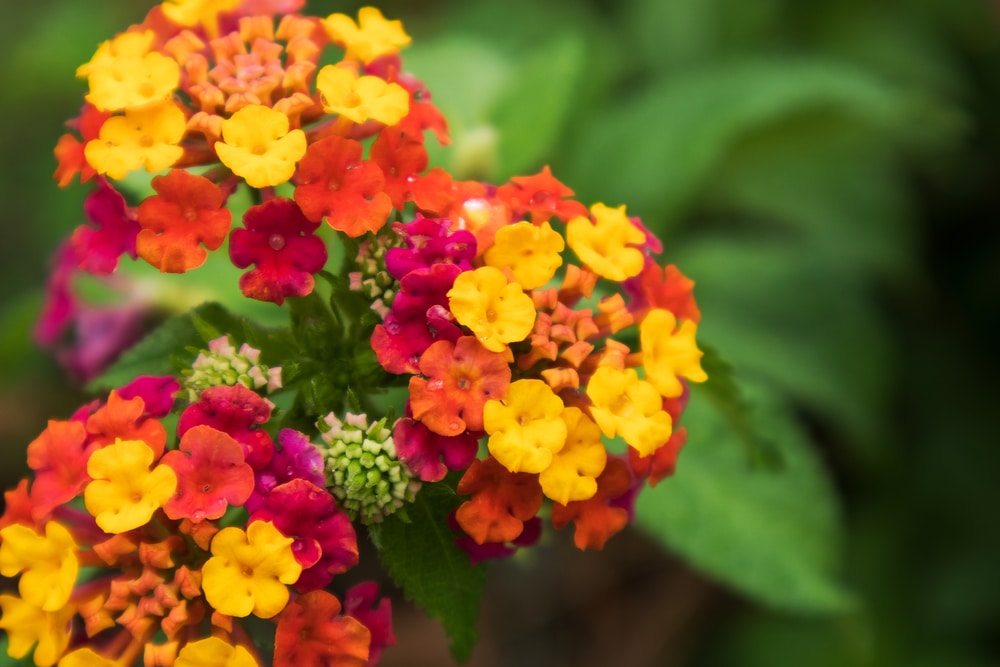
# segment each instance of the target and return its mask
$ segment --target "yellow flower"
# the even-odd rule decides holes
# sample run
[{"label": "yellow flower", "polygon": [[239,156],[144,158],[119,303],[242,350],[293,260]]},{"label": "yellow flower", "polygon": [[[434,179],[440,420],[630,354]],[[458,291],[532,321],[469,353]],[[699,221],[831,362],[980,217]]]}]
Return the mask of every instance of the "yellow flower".
[{"label": "yellow flower", "polygon": [[370,119],[375,120],[388,126],[395,125],[406,116],[409,110],[409,93],[397,83],[389,83],[377,76],[366,75],[361,77],[351,68],[332,65],[327,65],[321,69],[317,76],[316,83],[325,112],[338,114],[356,123],[362,123]]},{"label": "yellow flower", "polygon": [[694,382],[703,382],[707,380],[707,375],[700,365],[700,360],[703,354],[698,348],[695,339],[698,327],[693,321],[687,320],[678,329],[675,316],[669,311],[662,309],[652,309],[646,316],[640,325],[640,339],[646,378],[663,397],[675,397],[683,394],[683,386],[679,380],[680,376]]},{"label": "yellow flower", "polygon": [[217,637],[211,637],[188,643],[180,650],[173,667],[258,667],[258,663],[244,646],[232,645]]},{"label": "yellow flower", "polygon": [[590,209],[594,223],[582,216],[575,217],[567,223],[567,243],[582,261],[597,274],[605,278],[620,282],[637,275],[642,271],[644,260],[642,252],[637,248],[629,247],[629,244],[642,244],[646,239],[645,234],[632,223],[625,214],[625,205],[615,208],[610,208],[601,203],[596,203]]},{"label": "yellow flower", "polygon": [[601,440],[601,432],[598,426],[577,407],[567,407],[561,415],[567,427],[567,435],[565,445],[555,453],[549,466],[540,473],[539,480],[545,496],[561,504],[565,505],[572,501],[580,501],[589,499],[594,496],[597,490],[596,478],[603,472],[607,461],[607,452]]},{"label": "yellow flower", "polygon": [[173,470],[166,465],[158,465],[150,471],[154,458],[153,449],[143,441],[117,439],[115,443],[93,452],[88,461],[87,471],[91,478],[84,491],[84,500],[87,511],[94,516],[99,528],[110,533],[121,533],[147,524],[156,510],[162,507],[175,491],[178,480]]},{"label": "yellow flower", "polygon": [[91,60],[77,70],[77,76],[87,76],[89,89],[85,99],[102,111],[117,111],[125,109],[135,109],[162,102],[169,98],[180,83],[180,68],[175,60],[158,52],[147,51],[153,40],[153,32],[147,31],[143,33],[124,33],[111,42],[105,42],[100,45]]},{"label": "yellow flower", "polygon": [[123,179],[129,172],[145,167],[146,171],[155,172],[168,168],[183,156],[184,150],[179,144],[185,132],[186,123],[183,112],[171,101],[140,109],[127,109],[124,116],[115,116],[106,120],[100,129],[99,137],[88,142],[85,147],[85,159],[99,173],[114,179]]},{"label": "yellow flower", "polygon": [[119,663],[114,660],[105,657],[98,654],[89,647],[80,648],[68,653],[59,660],[58,667],[118,667]]},{"label": "yellow flower", "polygon": [[486,251],[484,258],[487,265],[499,268],[510,268],[515,278],[524,289],[534,289],[542,286],[551,279],[562,262],[561,252],[565,249],[565,243],[561,235],[553,230],[548,222],[543,222],[541,226],[537,226],[526,220],[515,224],[503,227],[496,232],[494,245]]},{"label": "yellow flower", "polygon": [[636,370],[629,368],[621,370],[608,366],[602,366],[590,377],[586,392],[592,403],[590,410],[592,416],[606,437],[620,436],[643,457],[648,456],[668,441],[672,431],[672,420],[669,414],[662,409],[662,398],[653,385],[646,381],[639,379]]},{"label": "yellow flower", "polygon": [[554,453],[559,451],[566,442],[567,426],[561,415],[565,405],[544,381],[525,379],[512,383],[506,396],[502,401],[493,399],[486,402],[484,409],[484,428],[489,435],[488,446],[490,453],[511,472],[540,473],[551,465]]},{"label": "yellow flower", "polygon": [[242,108],[222,123],[222,141],[215,143],[215,149],[221,162],[246,181],[251,187],[260,188],[274,186],[287,182],[293,174],[297,163],[306,152],[307,144],[305,133],[300,129],[289,130],[289,119],[283,113],[262,105],[251,104]]},{"label": "yellow flower", "polygon": [[386,20],[378,8],[364,7],[359,10],[357,23],[350,17],[342,13],[333,14],[326,18],[323,23],[332,41],[345,48],[345,58],[361,60],[367,65],[380,56],[394,54],[410,43],[411,39],[404,30],[400,20]]},{"label": "yellow flower", "polygon": [[0,598],[0,629],[5,630],[8,638],[7,652],[10,657],[18,660],[26,656],[33,646],[37,644],[33,657],[36,667],[50,667],[56,663],[67,648],[70,638],[70,623],[76,611],[75,606],[67,605],[55,611],[46,611],[14,595],[2,594]]},{"label": "yellow flower", "polygon": [[469,328],[485,348],[494,352],[501,352],[506,348],[506,344],[523,340],[529,335],[534,325],[536,313],[533,301],[516,282],[510,283],[501,271],[494,267],[487,266],[459,274],[448,293],[449,309],[459,323]]},{"label": "yellow flower", "polygon": [[69,531],[59,523],[51,521],[44,526],[44,537],[28,526],[13,524],[0,530],[0,574],[6,577],[21,575],[18,585],[19,592],[25,601],[46,611],[57,611],[67,603],[74,587],[79,569],[76,543]]},{"label": "yellow flower", "polygon": [[262,618],[271,618],[283,610],[289,599],[288,585],[295,583],[301,574],[301,565],[296,561],[291,548],[294,540],[284,535],[269,521],[255,521],[248,526],[246,532],[236,527],[223,528],[214,538],[211,545],[212,556],[202,568],[204,593],[209,604],[222,614],[244,618],[252,613]]},{"label": "yellow flower", "polygon": [[170,21],[185,27],[204,26],[210,37],[218,34],[218,25],[217,18],[220,13],[234,9],[239,6],[241,0],[165,0],[161,5],[163,13]]}]

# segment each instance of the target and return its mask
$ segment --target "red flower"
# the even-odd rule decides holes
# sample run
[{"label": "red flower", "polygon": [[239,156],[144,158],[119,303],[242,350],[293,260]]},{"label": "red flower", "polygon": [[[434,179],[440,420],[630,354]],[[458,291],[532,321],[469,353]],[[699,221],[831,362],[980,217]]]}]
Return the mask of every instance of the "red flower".
[{"label": "red flower", "polygon": [[572,190],[553,177],[547,165],[538,174],[530,176],[517,176],[512,178],[510,183],[500,186],[497,190],[497,198],[507,203],[516,219],[520,219],[530,214],[533,223],[538,224],[555,216],[564,222],[576,216],[589,216],[585,206],[578,201],[565,199],[574,195]]},{"label": "red flower", "polygon": [[537,475],[526,473],[512,473],[492,457],[482,460],[476,460],[468,469],[457,487],[457,493],[461,495],[472,495],[471,499],[462,504],[456,512],[456,519],[464,531],[478,544],[490,542],[510,542],[519,537],[523,531],[525,522],[534,517],[542,505],[543,496]]},{"label": "red flower", "polygon": [[511,371],[504,354],[488,351],[472,336],[463,336],[453,343],[446,340],[437,341],[428,347],[420,357],[419,370],[424,377],[413,376],[409,381],[410,403],[414,418],[421,421],[433,432],[445,436],[455,436],[467,430],[483,431],[483,408],[487,400],[504,398],[510,385]]},{"label": "red flower", "polygon": [[327,261],[327,251],[323,241],[313,235],[320,223],[308,220],[293,200],[285,198],[276,198],[249,209],[243,219],[246,229],[235,229],[231,234],[230,257],[236,266],[243,269],[255,263],[255,267],[240,278],[240,289],[248,297],[281,305],[286,297],[301,297],[311,293],[314,286],[313,274],[321,270]]},{"label": "red flower", "polygon": [[181,437],[189,430],[201,424],[206,424],[229,435],[242,445],[246,461],[255,471],[265,469],[274,454],[274,443],[266,431],[257,428],[270,420],[271,408],[269,403],[247,387],[239,385],[211,387],[202,392],[197,402],[189,406],[180,416],[176,433]]},{"label": "red flower", "polygon": [[632,479],[628,466],[622,459],[609,459],[604,471],[597,479],[598,491],[592,498],[584,501],[574,501],[564,505],[553,502],[552,511],[552,524],[557,529],[561,529],[571,521],[575,523],[574,541],[578,549],[602,549],[607,540],[627,525],[629,518],[628,510],[608,504],[630,492]]},{"label": "red flower", "polygon": [[58,166],[54,174],[60,187],[66,187],[78,173],[81,183],[85,183],[95,176],[96,172],[89,164],[85,158],[84,147],[90,141],[98,138],[101,126],[112,114],[108,112],[100,111],[88,103],[84,105],[79,117],[67,123],[71,128],[79,130],[82,140],[78,140],[73,134],[67,133],[61,136],[54,150],[54,154],[58,161]]},{"label": "red flower", "polygon": [[175,520],[185,518],[197,523],[205,519],[217,519],[222,517],[229,505],[240,506],[246,501],[254,487],[254,474],[252,468],[246,463],[242,447],[229,435],[206,425],[199,425],[188,430],[181,438],[178,450],[170,450],[160,460],[173,469],[177,476],[177,492],[165,504],[164,509],[168,517]]},{"label": "red flower", "polygon": [[354,618],[340,615],[341,605],[334,595],[323,590],[316,590],[301,595],[283,610],[278,620],[275,638],[274,667],[364,667],[368,662],[371,633],[363,624]]},{"label": "red flower", "polygon": [[358,237],[369,231],[376,232],[385,224],[392,209],[392,202],[384,191],[385,180],[382,171],[376,163],[362,159],[363,148],[360,142],[338,136],[331,136],[311,144],[298,166],[298,183],[294,195],[305,216],[317,224],[325,217],[331,227],[353,237]]},{"label": "red flower", "polygon": [[683,275],[675,265],[669,264],[661,269],[652,258],[647,256],[642,272],[624,283],[625,290],[634,297],[630,309],[634,311],[656,308],[660,308],[670,311],[679,320],[690,320],[698,324],[701,314],[693,295],[694,282]]},{"label": "red flower", "polygon": [[223,207],[226,197],[221,188],[206,178],[176,168],[166,175],[153,178],[152,186],[158,194],[147,198],[140,204],[138,211],[139,224],[142,228],[136,241],[137,254],[162,272],[179,273],[201,266],[207,258],[207,250],[214,250],[221,246],[231,226],[231,212]]},{"label": "red flower", "polygon": [[127,254],[134,259],[136,255],[136,242],[139,226],[129,211],[123,196],[101,178],[98,182],[98,188],[89,194],[84,203],[84,211],[86,216],[96,227],[81,225],[74,232],[70,241],[79,259],[79,266],[90,273],[104,275],[114,272],[122,254]]},{"label": "red flower", "polygon": [[429,157],[421,137],[406,133],[403,128],[398,125],[383,129],[371,147],[370,157],[382,170],[385,180],[384,191],[390,198],[394,208],[401,210],[407,201],[414,201],[419,210],[427,212],[442,212],[454,201],[451,176],[443,169],[438,166],[425,175],[420,175],[427,169]]},{"label": "red flower", "polygon": [[674,475],[678,456],[686,441],[686,427],[681,427],[673,431],[667,442],[647,457],[641,457],[634,448],[629,447],[629,464],[634,475],[638,478],[648,478],[650,487],[654,487],[665,478]]}]

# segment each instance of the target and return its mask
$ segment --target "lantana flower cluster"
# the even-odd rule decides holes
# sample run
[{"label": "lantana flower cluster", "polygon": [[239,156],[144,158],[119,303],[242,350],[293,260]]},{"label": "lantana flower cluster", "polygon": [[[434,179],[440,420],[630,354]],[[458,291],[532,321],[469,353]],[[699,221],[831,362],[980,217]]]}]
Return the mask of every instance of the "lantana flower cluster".
[{"label": "lantana flower cluster", "polygon": [[[660,264],[661,243],[624,205],[582,204],[547,168],[497,184],[457,179],[442,167],[431,168],[425,138],[448,144],[447,124],[422,83],[403,69],[400,51],[411,41],[401,24],[373,8],[321,18],[300,14],[301,0],[166,0],[137,25],[102,44],[76,74],[87,81],[86,103],[56,147],[58,183],[94,183],[83,210],[87,220],[60,251],[38,333],[49,344],[88,309],[72,288],[78,272],[108,277],[126,255],[169,275],[198,270],[212,253],[223,253],[242,274],[233,291],[292,311],[288,329],[262,333],[250,324],[204,338],[203,350],[176,349],[174,375],[141,377],[45,430],[27,449],[32,476],[10,493],[0,527],[0,573],[18,578],[18,594],[0,595],[11,656],[33,655],[37,666],[89,664],[208,665],[372,664],[393,640],[389,603],[369,581],[345,589],[339,581],[358,561],[357,534],[390,520],[414,521],[406,507],[435,484],[448,488],[456,500],[439,527],[476,564],[536,543],[548,527],[571,528],[579,549],[599,549],[632,520],[635,494],[672,474],[687,433],[679,423],[693,382],[706,381],[696,337],[700,314],[690,281],[674,266]],[[400,398],[394,407],[373,399],[394,388]],[[137,194],[131,184],[146,174],[151,194]]]}]

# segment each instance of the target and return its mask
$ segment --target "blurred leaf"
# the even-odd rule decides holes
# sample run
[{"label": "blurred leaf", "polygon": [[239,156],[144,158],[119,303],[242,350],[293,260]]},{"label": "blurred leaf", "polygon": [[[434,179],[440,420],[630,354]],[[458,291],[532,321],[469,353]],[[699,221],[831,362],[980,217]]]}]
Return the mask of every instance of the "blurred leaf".
[{"label": "blurred leaf", "polygon": [[575,92],[580,88],[585,64],[586,46],[582,36],[572,32],[565,33],[559,32],[524,58],[498,98],[493,116],[499,133],[498,181],[527,172],[533,173],[539,169],[550,155],[569,114],[573,111],[576,103]]},{"label": "blurred leaf", "polygon": [[439,619],[451,641],[451,652],[457,662],[468,660],[476,640],[476,623],[486,579],[486,568],[482,563],[472,567],[468,555],[456,545],[447,518],[461,502],[453,490],[443,483],[424,485],[413,504],[406,506],[407,521],[395,513],[371,528],[373,540],[378,547],[382,562],[408,599],[425,609],[428,614]]},{"label": "blurred leaf", "polygon": [[685,419],[690,439],[679,459],[677,475],[638,495],[636,522],[695,567],[760,602],[779,609],[809,613],[841,612],[851,607],[852,599],[835,578],[840,548],[840,526],[834,491],[819,461],[812,452],[807,437],[777,400],[758,390],[752,394],[757,408],[754,427],[774,443],[784,465],[776,468],[749,465],[741,439],[721,412],[694,386]]},{"label": "blurred leaf", "polygon": [[567,155],[556,171],[586,200],[599,200],[614,206],[626,201],[630,213],[648,218],[658,230],[668,229],[688,207],[696,194],[708,185],[715,169],[736,141],[761,127],[819,108],[834,110],[849,119],[887,125],[904,120],[898,97],[880,81],[864,71],[830,61],[810,59],[780,60],[761,58],[715,64],[695,69],[651,85],[631,98],[620,92],[604,109],[594,109],[591,122],[581,129],[579,139],[568,146]]}]

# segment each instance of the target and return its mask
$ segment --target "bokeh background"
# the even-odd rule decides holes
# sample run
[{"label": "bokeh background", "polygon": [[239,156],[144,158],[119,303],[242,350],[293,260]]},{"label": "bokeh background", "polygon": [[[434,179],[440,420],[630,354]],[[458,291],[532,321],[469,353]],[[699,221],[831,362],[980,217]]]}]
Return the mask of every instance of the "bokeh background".
[{"label": "bokeh background", "polygon": [[[586,202],[624,203],[664,240],[665,257],[694,279],[704,317],[699,336],[729,362],[750,413],[756,451],[737,456],[741,413],[703,416],[681,458],[678,473],[644,510],[647,527],[620,534],[603,553],[577,553],[565,535],[553,535],[528,556],[494,567],[479,624],[481,639],[470,664],[535,666],[659,665],[983,667],[1000,664],[1000,438],[997,382],[1000,361],[1000,5],[986,0],[545,0],[411,0],[380,3],[386,15],[402,18],[415,39],[403,62],[427,83],[451,123],[454,142],[434,158],[463,176],[499,181],[547,165]],[[65,417],[83,398],[81,386],[30,340],[50,257],[60,239],[81,222],[82,187],[56,188],[52,148],[85,89],[72,74],[102,40],[141,18],[151,3],[134,0],[4,0],[0,9],[0,296],[0,458],[5,488],[24,472],[24,448],[50,417]],[[399,599],[396,620],[400,645],[386,653],[383,665],[452,665],[441,629]],[[314,1],[312,13],[353,12],[361,3]]]}]

